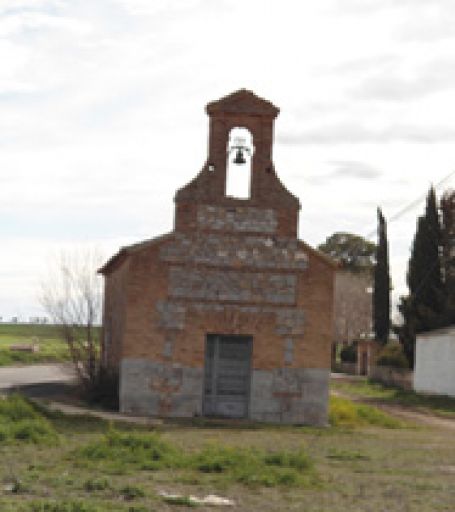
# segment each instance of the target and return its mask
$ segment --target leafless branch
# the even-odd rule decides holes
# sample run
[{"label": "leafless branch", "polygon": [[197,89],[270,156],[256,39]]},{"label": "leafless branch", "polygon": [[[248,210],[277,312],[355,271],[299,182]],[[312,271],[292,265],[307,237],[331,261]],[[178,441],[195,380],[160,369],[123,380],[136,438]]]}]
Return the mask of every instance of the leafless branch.
[{"label": "leafless branch", "polygon": [[101,307],[102,301],[101,280],[95,271],[101,266],[103,259],[98,250],[88,250],[75,253],[62,253],[57,257],[47,278],[41,285],[40,302],[54,323],[58,325],[63,339],[67,344],[77,374],[82,384],[87,387],[95,383],[99,368],[99,326],[101,322]]}]

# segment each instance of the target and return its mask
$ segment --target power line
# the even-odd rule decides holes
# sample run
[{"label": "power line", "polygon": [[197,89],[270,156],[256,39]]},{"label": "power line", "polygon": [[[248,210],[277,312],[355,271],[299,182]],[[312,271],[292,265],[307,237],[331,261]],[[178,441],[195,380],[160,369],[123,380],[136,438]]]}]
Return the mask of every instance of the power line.
[{"label": "power line", "polygon": [[[406,206],[397,212],[387,220],[388,224],[399,219],[399,218],[418,205],[425,199],[427,194],[425,193],[406,205]],[[441,187],[441,186],[452,178],[455,174],[455,169],[446,176],[434,185],[434,189],[436,190]],[[365,236],[366,240],[372,238],[376,233],[376,229]]]}]

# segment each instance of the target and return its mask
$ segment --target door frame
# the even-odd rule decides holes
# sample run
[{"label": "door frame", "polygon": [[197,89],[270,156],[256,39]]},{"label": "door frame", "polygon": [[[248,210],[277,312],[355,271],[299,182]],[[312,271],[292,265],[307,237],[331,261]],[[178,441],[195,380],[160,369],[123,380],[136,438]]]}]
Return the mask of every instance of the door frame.
[{"label": "door frame", "polygon": [[[222,338],[238,338],[246,340],[249,345],[249,357],[248,372],[249,378],[247,379],[246,394],[246,402],[245,415],[239,418],[242,419],[248,419],[250,416],[250,410],[252,382],[253,353],[253,336],[249,334],[234,334],[208,333],[205,335],[204,366],[204,370],[202,396],[202,406],[201,408],[203,416],[226,418],[225,416],[219,416],[215,414],[207,414],[205,405],[206,397],[206,392],[205,392],[207,380],[207,373],[206,369],[208,349],[208,345],[211,340],[215,340],[215,350],[217,354],[219,350],[219,344]],[[211,374],[212,384],[212,397],[213,395],[213,389],[216,389],[216,372],[212,370]],[[214,358],[215,366],[218,361]]]}]

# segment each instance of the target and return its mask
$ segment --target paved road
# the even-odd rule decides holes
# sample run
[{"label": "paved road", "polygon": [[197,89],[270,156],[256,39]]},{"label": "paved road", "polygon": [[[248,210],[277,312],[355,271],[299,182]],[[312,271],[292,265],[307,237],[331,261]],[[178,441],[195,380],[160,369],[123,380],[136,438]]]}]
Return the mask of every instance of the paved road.
[{"label": "paved road", "polygon": [[59,383],[66,383],[71,382],[74,378],[74,372],[69,364],[44,364],[42,365],[21,366],[7,367],[0,367],[0,390],[5,390],[20,386],[25,386],[38,384]]}]

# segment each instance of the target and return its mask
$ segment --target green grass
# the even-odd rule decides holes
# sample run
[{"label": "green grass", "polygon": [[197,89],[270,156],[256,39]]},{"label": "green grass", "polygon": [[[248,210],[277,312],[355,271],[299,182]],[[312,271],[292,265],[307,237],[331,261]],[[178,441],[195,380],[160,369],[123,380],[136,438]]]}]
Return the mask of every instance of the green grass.
[{"label": "green grass", "polygon": [[76,501],[71,500],[57,503],[50,501],[44,501],[31,503],[28,510],[31,512],[101,512],[102,509],[93,505],[88,502]]},{"label": "green grass", "polygon": [[400,421],[375,407],[368,405],[356,403],[343,398],[332,396],[330,400],[329,420],[333,426],[353,428],[358,427],[375,426],[394,429],[399,428],[403,428],[404,424]]},{"label": "green grass", "polygon": [[21,343],[30,344],[30,339],[18,339],[4,338],[0,337],[0,366],[22,365],[27,364],[50,363],[65,362],[70,361],[70,357],[68,349],[66,345],[63,341],[59,340],[44,339],[39,341],[40,352],[33,352],[12,351],[9,347],[14,344]]},{"label": "green grass", "polygon": [[90,478],[85,481],[84,485],[84,489],[88,492],[102,491],[110,488],[109,480],[106,478]]},{"label": "green grass", "polygon": [[59,336],[59,329],[57,325],[49,324],[22,324],[4,323],[0,323],[0,337],[7,336],[14,338],[18,337],[21,338],[29,338],[36,337],[46,339],[57,339]]},{"label": "green grass", "polygon": [[313,462],[301,446],[294,451],[268,451],[230,446],[219,443],[209,443],[196,452],[189,453],[170,444],[158,433],[121,432],[110,429],[102,439],[88,444],[78,451],[75,456],[93,463],[88,467],[97,468],[103,466],[111,471],[116,468],[155,471],[166,469],[181,470],[211,475],[211,480],[234,482],[250,486],[287,486],[304,485],[314,478]]},{"label": "green grass", "polygon": [[[12,324],[0,324],[0,366],[6,366],[18,364],[32,364],[50,362],[63,362],[71,360],[66,343],[60,338],[58,326],[52,325]],[[10,350],[10,346],[20,344],[29,345],[36,342],[39,346],[39,351],[34,353],[32,352],[14,351]]]},{"label": "green grass", "polygon": [[6,398],[0,398],[0,446],[6,444],[17,443],[52,444],[58,442],[58,437],[56,431],[43,415],[38,412],[27,400],[18,395],[13,395]]},{"label": "green grass", "polygon": [[304,486],[315,482],[313,467],[313,462],[301,446],[293,452],[283,451],[267,451],[255,449],[241,448],[219,444],[208,444],[201,451],[188,458],[188,466],[199,472],[222,476],[224,479],[250,486],[264,486],[268,487],[281,486]]},{"label": "green grass", "polygon": [[[166,422],[157,429],[119,423],[112,427],[105,421],[87,417],[67,416],[61,413],[48,413],[17,397],[2,406],[2,416],[12,423],[43,418],[58,435],[60,442],[51,444],[16,441],[0,444],[0,511],[5,512],[168,512],[189,506],[189,496],[203,497],[211,493],[235,500],[236,506],[232,509],[253,512],[306,510],[304,512],[386,510],[390,512],[429,512],[454,510],[455,494],[455,444],[448,441],[452,432],[424,427],[418,429],[400,428],[391,429],[369,409],[366,414],[354,404],[356,413],[355,428],[347,427],[340,421],[338,426],[321,429],[303,427],[239,424],[231,429],[232,422],[198,426],[196,422]],[[181,496],[174,501],[165,499],[165,494]],[[344,408],[352,409],[342,401]]]},{"label": "green grass", "polygon": [[444,417],[455,418],[455,399],[447,396],[435,395],[426,395],[393,387],[388,387],[381,384],[364,380],[354,381],[332,381],[331,385],[332,389],[338,390],[355,398],[370,399],[374,405],[374,401],[400,405],[414,408],[424,412],[432,413]]},{"label": "green grass", "polygon": [[[13,324],[0,323],[0,366],[8,366],[12,365],[63,362],[70,361],[70,356],[67,345],[61,337],[59,326],[55,325]],[[10,350],[10,346],[20,344],[29,345],[36,342],[39,346],[39,351],[34,353],[32,352],[14,351]]]},{"label": "green grass", "polygon": [[123,487],[120,490],[120,494],[123,498],[124,499],[129,501],[133,500],[147,496],[143,488],[139,486],[133,485],[128,485]]}]

